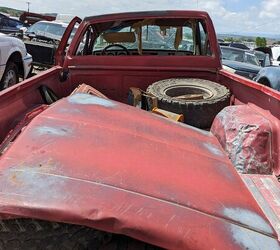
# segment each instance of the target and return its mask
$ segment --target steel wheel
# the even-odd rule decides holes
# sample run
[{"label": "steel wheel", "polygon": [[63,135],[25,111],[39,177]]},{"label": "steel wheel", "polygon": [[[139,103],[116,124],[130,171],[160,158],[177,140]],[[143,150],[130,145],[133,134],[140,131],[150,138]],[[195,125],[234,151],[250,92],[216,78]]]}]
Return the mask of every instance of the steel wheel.
[{"label": "steel wheel", "polygon": [[1,89],[4,89],[9,87],[19,82],[18,70],[16,64],[12,63],[13,62],[8,62],[7,66],[2,79],[1,85]]}]

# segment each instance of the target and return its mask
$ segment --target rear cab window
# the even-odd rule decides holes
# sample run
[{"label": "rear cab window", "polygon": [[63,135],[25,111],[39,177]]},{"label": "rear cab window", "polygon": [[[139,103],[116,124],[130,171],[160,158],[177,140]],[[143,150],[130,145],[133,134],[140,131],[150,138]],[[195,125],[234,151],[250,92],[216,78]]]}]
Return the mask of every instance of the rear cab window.
[{"label": "rear cab window", "polygon": [[132,55],[155,55],[198,56],[211,56],[212,54],[209,43],[207,31],[203,20],[171,18],[166,19],[154,19],[132,20],[115,22],[101,23],[89,26],[84,34],[76,52],[76,55],[109,56]]}]

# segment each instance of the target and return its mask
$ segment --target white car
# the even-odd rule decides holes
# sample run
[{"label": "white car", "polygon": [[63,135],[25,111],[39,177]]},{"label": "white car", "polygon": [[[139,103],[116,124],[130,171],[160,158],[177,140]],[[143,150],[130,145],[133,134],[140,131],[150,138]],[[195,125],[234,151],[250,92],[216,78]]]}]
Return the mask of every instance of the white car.
[{"label": "white car", "polygon": [[272,54],[272,65],[275,66],[280,66],[280,46],[276,46],[271,48]]},{"label": "white car", "polygon": [[19,39],[14,37],[10,37],[4,34],[0,33],[0,80],[1,78],[0,85],[0,90],[4,89],[15,84],[19,82],[19,77],[26,79],[29,74],[32,67],[32,55],[28,54],[25,46],[23,42]]}]

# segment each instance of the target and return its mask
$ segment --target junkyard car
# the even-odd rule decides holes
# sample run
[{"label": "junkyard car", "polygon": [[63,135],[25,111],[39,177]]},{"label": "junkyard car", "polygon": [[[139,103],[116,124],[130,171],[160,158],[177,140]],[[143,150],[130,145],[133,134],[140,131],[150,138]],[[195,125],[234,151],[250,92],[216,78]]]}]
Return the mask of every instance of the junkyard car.
[{"label": "junkyard car", "polygon": [[267,67],[271,66],[272,62],[271,64],[271,59],[269,54],[267,53],[262,52],[262,51],[255,50],[253,51],[259,62],[260,66],[265,67]]},{"label": "junkyard car", "polygon": [[3,14],[0,14],[0,32],[3,33],[8,34],[20,31],[20,29],[24,28],[25,26],[25,24],[19,20],[10,17]]},{"label": "junkyard car", "polygon": [[29,26],[35,24],[36,22],[43,21],[54,21],[56,18],[56,16],[54,15],[41,14],[37,13],[27,12],[23,12],[19,18],[20,21],[27,24]]},{"label": "junkyard car", "polygon": [[32,25],[28,29],[25,33],[24,40],[27,50],[33,57],[34,63],[32,63],[36,66],[51,67],[54,63],[54,58],[55,52],[61,39],[68,24],[66,23],[55,21],[39,21]]},{"label": "junkyard car", "polygon": [[245,45],[246,44],[236,42],[232,42],[227,46],[234,48],[236,48],[244,50],[250,50],[250,48]]},{"label": "junkyard car", "polygon": [[261,68],[260,63],[259,65],[258,59],[253,52],[237,48],[221,46],[222,58],[222,64],[234,70],[236,74],[243,76],[247,78],[252,79],[257,75]]},{"label": "junkyard car", "polygon": [[272,88],[276,90],[280,91],[280,67],[266,67],[262,69],[261,69],[258,74],[255,78],[254,80],[264,85]]},{"label": "junkyard car", "polygon": [[23,42],[19,39],[2,34],[0,34],[0,80],[1,78],[0,86],[0,90],[6,88],[15,84],[19,82],[19,77],[26,79],[31,70],[32,62],[32,57],[28,54],[25,46]]},{"label": "junkyard car", "polygon": [[[3,249],[154,249],[159,247],[167,249],[279,249],[279,196],[280,152],[279,118],[280,94],[275,90],[226,71],[222,69],[220,51],[212,21],[207,13],[192,11],[155,11],[106,15],[85,18],[83,22],[78,18],[73,19],[65,32],[56,54],[56,66],[9,89],[0,94],[0,141],[0,202],[1,224],[0,238]],[[69,38],[75,25],[82,22],[68,48]]]}]

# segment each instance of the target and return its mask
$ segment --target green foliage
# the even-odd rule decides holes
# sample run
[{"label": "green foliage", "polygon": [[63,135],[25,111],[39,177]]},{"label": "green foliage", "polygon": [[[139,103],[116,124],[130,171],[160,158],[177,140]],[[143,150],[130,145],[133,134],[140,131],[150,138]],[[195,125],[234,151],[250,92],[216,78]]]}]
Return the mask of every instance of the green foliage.
[{"label": "green foliage", "polygon": [[231,37],[227,37],[223,39],[225,40],[223,41],[228,42],[233,42],[235,40]]},{"label": "green foliage", "polygon": [[266,47],[267,43],[266,38],[262,37],[257,37],[256,40],[256,46],[259,47]]},{"label": "green foliage", "polygon": [[0,12],[5,13],[7,14],[15,17],[18,17],[24,12],[22,11],[10,8],[4,7],[0,7]]},{"label": "green foliage", "polygon": [[225,42],[239,42],[243,41],[239,38],[227,37],[223,39]]}]

